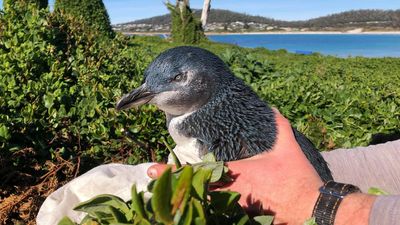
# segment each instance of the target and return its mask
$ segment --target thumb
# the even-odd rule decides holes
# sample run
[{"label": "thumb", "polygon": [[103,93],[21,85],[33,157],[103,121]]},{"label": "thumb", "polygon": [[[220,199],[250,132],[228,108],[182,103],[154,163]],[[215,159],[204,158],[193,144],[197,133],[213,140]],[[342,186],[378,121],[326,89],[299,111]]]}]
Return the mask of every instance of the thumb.
[{"label": "thumb", "polygon": [[159,177],[167,169],[172,167],[173,170],[175,170],[175,166],[170,165],[166,164],[155,164],[151,166],[150,166],[147,171],[148,176],[154,179]]}]

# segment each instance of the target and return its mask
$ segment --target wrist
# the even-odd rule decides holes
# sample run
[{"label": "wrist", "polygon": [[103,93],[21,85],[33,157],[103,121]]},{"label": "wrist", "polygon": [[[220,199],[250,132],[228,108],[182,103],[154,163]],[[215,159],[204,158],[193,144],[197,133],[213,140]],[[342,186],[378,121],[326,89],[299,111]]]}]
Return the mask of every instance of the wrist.
[{"label": "wrist", "polygon": [[339,206],[335,221],[335,225],[342,225],[346,224],[359,225],[364,225],[368,224],[369,216],[371,210],[374,202],[376,198],[376,196],[360,193],[354,193],[346,196],[343,200],[340,206]]},{"label": "wrist", "polygon": [[288,200],[281,202],[283,206],[280,210],[276,211],[274,222],[274,224],[303,224],[306,220],[310,219],[310,215],[311,215],[315,204],[319,196],[319,192],[318,188],[323,184],[321,180],[320,182],[305,182],[304,185],[299,185],[298,190],[301,190],[301,192],[290,192],[291,196],[284,199]]},{"label": "wrist", "polygon": [[[320,194],[315,204],[312,215],[315,219],[316,223],[320,225],[328,225],[341,224],[344,220],[346,225],[351,218],[352,220],[355,215],[354,213],[347,214],[345,213],[352,212],[357,212],[357,221],[364,220],[368,220],[368,215],[364,215],[368,211],[368,207],[364,207],[364,205],[359,205],[363,203],[364,198],[369,196],[364,194],[360,195],[352,195],[357,193],[362,194],[359,188],[351,184],[339,183],[331,180],[327,182],[322,186],[319,189]],[[347,209],[345,211],[341,210],[342,214],[338,215],[339,207]],[[344,199],[346,199],[344,206],[342,206]],[[341,218],[341,220],[337,221],[336,218]],[[353,217],[345,217],[348,215]],[[359,224],[367,224],[363,222]]]}]

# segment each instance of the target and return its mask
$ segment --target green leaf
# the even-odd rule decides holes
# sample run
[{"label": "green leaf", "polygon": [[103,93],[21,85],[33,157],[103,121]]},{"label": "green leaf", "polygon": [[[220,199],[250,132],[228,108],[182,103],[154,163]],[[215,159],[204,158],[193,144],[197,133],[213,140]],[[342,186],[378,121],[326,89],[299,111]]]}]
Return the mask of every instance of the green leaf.
[{"label": "green leaf", "polygon": [[109,206],[118,210],[124,215],[125,215],[125,220],[129,221],[133,217],[132,213],[126,203],[120,198],[119,197],[107,194],[102,194],[104,195],[99,195],[87,201],[81,203],[73,209],[76,210],[81,211],[89,213],[103,212],[110,213],[114,215],[115,214],[113,209],[109,209],[108,206]]},{"label": "green leaf", "polygon": [[189,203],[189,205],[188,206],[179,220],[179,225],[188,225],[192,224],[193,216],[193,205]]},{"label": "green leaf", "polygon": [[9,130],[6,125],[1,124],[0,127],[0,140],[3,139],[3,140],[7,140],[11,138],[11,135],[9,134]]},{"label": "green leaf", "polygon": [[74,223],[71,219],[67,217],[63,217],[58,223],[58,225],[76,225],[76,223]]},{"label": "green leaf", "polygon": [[205,210],[200,201],[194,198],[191,198],[191,204],[192,204],[194,208],[193,208],[195,213],[197,216],[197,218],[203,218],[205,219],[206,217]]},{"label": "green leaf", "polygon": [[196,217],[194,220],[194,224],[197,225],[206,225],[207,223],[206,224],[206,219],[203,217],[204,218],[200,217]]},{"label": "green leaf", "polygon": [[244,214],[237,223],[234,224],[237,225],[245,225],[249,223],[250,219],[248,215],[246,214]]},{"label": "green leaf", "polygon": [[221,161],[217,162],[203,162],[197,163],[192,165],[195,171],[201,169],[199,168],[211,170],[211,178],[210,182],[216,182],[220,180],[223,175],[224,171],[224,163]]},{"label": "green leaf", "polygon": [[99,225],[99,221],[98,223],[97,220],[89,215],[87,214],[82,220],[80,224],[83,225]]},{"label": "green leaf", "polygon": [[[132,225],[132,223],[122,223],[119,222],[115,223],[111,223],[108,225]],[[85,225],[86,225],[86,224],[85,223]]]},{"label": "green leaf", "polygon": [[252,219],[255,221],[255,224],[260,225],[271,225],[273,222],[274,217],[273,216],[269,216],[263,215],[265,216],[257,216]]},{"label": "green leaf", "polygon": [[374,187],[370,187],[372,188],[369,188],[367,193],[369,194],[376,195],[389,195],[389,193],[379,188]]},{"label": "green leaf", "polygon": [[189,166],[185,166],[182,171],[178,179],[176,186],[175,186],[171,201],[172,207],[172,214],[176,214],[174,213],[180,208],[182,214],[184,212],[186,204],[190,194],[193,175],[193,168]]},{"label": "green leaf", "polygon": [[147,219],[147,215],[145,211],[143,198],[142,197],[141,195],[137,193],[136,185],[135,184],[132,186],[131,193],[132,198],[131,203],[131,209],[138,215],[142,218]]},{"label": "green leaf", "polygon": [[177,169],[179,169],[183,166],[182,165],[180,161],[173,150],[165,139],[166,138],[162,137],[162,140],[165,146],[166,146],[170,153],[173,159],[175,165]]},{"label": "green leaf", "polygon": [[124,218],[124,214],[117,209],[111,206],[105,205],[99,205],[97,206],[93,206],[89,207],[81,211],[88,213],[91,217],[87,217],[85,223],[83,224],[87,224],[89,222],[91,223],[99,221],[101,225],[102,224],[106,224],[124,222],[128,222]]},{"label": "green leaf", "polygon": [[49,109],[53,106],[54,102],[54,97],[53,95],[49,95],[47,94],[43,96],[43,98],[45,105],[46,108]]},{"label": "green leaf", "polygon": [[313,217],[309,219],[304,222],[303,225],[318,225],[316,222],[314,217]]},{"label": "green leaf", "polygon": [[[130,215],[125,214],[120,211],[117,209],[113,207],[109,206],[112,216],[114,217],[117,223],[123,223],[128,222],[127,216],[128,218]],[[129,220],[133,218],[131,216],[131,218]]]},{"label": "green leaf", "polygon": [[134,225],[151,225],[151,223],[149,221],[145,219],[142,219],[137,223]]},{"label": "green leaf", "polygon": [[153,189],[153,195],[151,201],[151,205],[153,209],[156,219],[166,224],[173,224],[173,217],[171,214],[171,198],[172,194],[171,179],[172,174],[171,173],[171,168],[168,168],[155,183]]},{"label": "green leaf", "polygon": [[213,191],[215,192],[210,192],[209,194],[211,198],[211,204],[216,212],[221,213],[228,211],[233,208],[237,203],[238,205],[238,201],[240,198],[240,194],[236,192],[226,191]]},{"label": "green leaf", "polygon": [[150,190],[148,191],[153,192],[153,189],[155,184],[157,180],[151,180],[147,186],[147,190]]},{"label": "green leaf", "polygon": [[217,162],[217,161],[214,154],[211,152],[207,153],[207,154],[203,156],[202,161],[205,162]]},{"label": "green leaf", "polygon": [[193,189],[198,198],[203,201],[206,199],[206,191],[208,187],[209,186],[207,186],[211,176],[212,172],[211,170],[202,168],[200,169],[194,173],[192,184]]}]

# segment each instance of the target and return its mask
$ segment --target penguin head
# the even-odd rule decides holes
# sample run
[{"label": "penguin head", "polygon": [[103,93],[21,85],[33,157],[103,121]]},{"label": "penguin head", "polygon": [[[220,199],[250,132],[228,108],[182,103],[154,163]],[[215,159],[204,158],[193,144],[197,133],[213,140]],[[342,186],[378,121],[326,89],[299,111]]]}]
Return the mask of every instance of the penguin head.
[{"label": "penguin head", "polygon": [[206,50],[195,47],[183,46],[170,49],[162,53],[149,65],[144,74],[144,83],[139,87],[122,97],[118,102],[116,106],[118,110],[126,109],[148,103],[156,105],[158,108],[171,115],[178,116],[195,111],[206,103],[223,88],[222,84],[227,82],[231,77],[230,73],[222,60],[212,53]]}]

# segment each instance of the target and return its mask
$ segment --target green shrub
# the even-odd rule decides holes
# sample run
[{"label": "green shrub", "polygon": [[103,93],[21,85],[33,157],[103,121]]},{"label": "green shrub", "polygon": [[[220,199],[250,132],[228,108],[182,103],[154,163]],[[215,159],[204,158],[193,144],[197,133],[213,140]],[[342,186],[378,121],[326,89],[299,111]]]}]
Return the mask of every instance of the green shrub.
[{"label": "green shrub", "polygon": [[48,6],[48,0],[4,0],[3,3],[3,7],[5,7],[9,4],[22,3],[26,5],[30,4],[34,4],[40,8],[40,9],[49,7]]},{"label": "green shrub", "polygon": [[[75,16],[57,11],[53,13],[22,0],[17,2],[4,1],[4,10],[0,12],[0,173],[11,173],[29,163],[32,169],[28,171],[35,181],[24,185],[35,185],[49,168],[39,161],[50,159],[59,153],[65,158],[77,156],[101,157],[100,164],[109,159],[116,161],[122,158],[129,163],[166,159],[167,148],[172,142],[165,127],[164,115],[152,106],[143,107],[139,110],[116,112],[114,104],[123,94],[138,86],[145,68],[158,53],[180,44],[167,42],[155,37],[126,38],[120,35],[112,38],[99,29],[95,29]],[[264,100],[279,108],[282,113],[292,121],[294,126],[311,138],[321,149],[367,145],[372,133],[397,131],[400,126],[400,58],[369,59],[360,57],[345,59],[318,55],[299,56],[281,51],[269,51],[261,48],[255,49],[240,48],[225,44],[202,42],[199,46],[210,50],[221,56],[236,75],[247,82]],[[33,149],[37,154],[21,157],[23,149]],[[27,190],[19,187],[15,190]]]},{"label": "green shrub", "polygon": [[[399,131],[400,123],[400,87],[396,84],[400,83],[400,58],[365,58],[361,57],[349,58],[339,58],[317,54],[309,56],[296,55],[282,51],[273,51],[262,48],[248,49],[221,43],[204,42],[197,45],[211,51],[220,56],[228,65],[236,76],[242,79],[255,90],[262,99],[279,109],[292,123],[295,127],[308,136],[319,149],[327,150],[368,145],[371,139],[371,135],[377,133],[391,133]],[[159,38],[149,37],[135,38],[134,42],[148,47],[158,53],[179,44],[170,43]]]},{"label": "green shrub", "polygon": [[201,23],[197,18],[195,18],[189,6],[183,0],[180,4],[178,0],[176,7],[169,3],[166,3],[166,5],[171,14],[171,35],[172,39],[176,42],[188,44],[196,44],[201,42],[201,41],[206,39]]},{"label": "green shrub", "polygon": [[[274,216],[257,216],[251,219],[239,204],[240,194],[236,192],[226,191],[209,191],[209,184],[215,182],[222,182],[231,181],[227,174],[228,168],[224,166],[224,162],[216,162],[215,158],[211,153],[204,157],[204,162],[184,166],[172,173],[170,167],[155,181],[149,184],[149,190],[152,194],[150,200],[146,201],[144,197],[144,192],[137,193],[136,185],[134,184],[131,191],[131,200],[127,202],[116,196],[105,194],[96,196],[89,200],[81,203],[73,209],[87,214],[79,224],[141,224],[145,225],[156,224],[163,224],[167,225],[178,224],[197,224],[201,225],[212,224],[271,225]],[[68,217],[64,217],[57,225],[76,225]]]},{"label": "green shrub", "polygon": [[[32,6],[27,8],[10,5],[0,16],[1,31],[0,44],[0,140],[1,154],[5,154],[29,147],[34,148],[42,157],[47,158],[55,151],[61,152],[67,157],[78,153],[105,156],[114,156],[114,152],[123,151],[127,152],[128,161],[135,163],[143,161],[161,160],[166,153],[166,147],[161,140],[166,139],[171,143],[162,114],[153,107],[144,107],[140,111],[116,112],[114,106],[117,99],[140,83],[142,72],[151,59],[146,55],[153,55],[148,49],[130,46],[126,37],[118,36],[111,41],[107,38],[99,39],[100,35],[94,31],[88,32],[87,25],[72,16],[49,13],[47,10],[39,10]],[[127,138],[125,132],[130,132],[130,136],[135,138]]]},{"label": "green shrub", "polygon": [[109,17],[106,9],[102,1],[103,0],[55,0],[55,9],[62,11],[67,14],[71,15],[76,18],[83,21],[94,31],[99,31],[103,35],[113,37],[114,33],[111,26]]},{"label": "green shrub", "polygon": [[372,134],[382,132],[388,133],[398,131],[400,124],[400,87],[396,84],[400,83],[400,59],[392,58],[378,59],[360,58],[362,57],[343,59],[316,55],[307,57],[288,54],[282,55],[268,53],[263,55],[247,53],[242,50],[228,50],[220,54],[236,75],[247,82],[265,101],[275,106],[287,117],[292,121],[294,126],[304,133],[321,149],[325,150],[343,147],[354,147],[368,144]]}]

